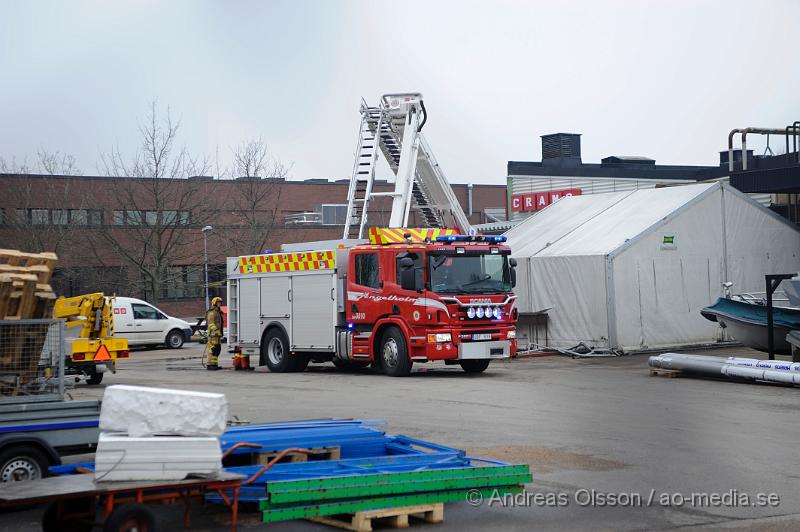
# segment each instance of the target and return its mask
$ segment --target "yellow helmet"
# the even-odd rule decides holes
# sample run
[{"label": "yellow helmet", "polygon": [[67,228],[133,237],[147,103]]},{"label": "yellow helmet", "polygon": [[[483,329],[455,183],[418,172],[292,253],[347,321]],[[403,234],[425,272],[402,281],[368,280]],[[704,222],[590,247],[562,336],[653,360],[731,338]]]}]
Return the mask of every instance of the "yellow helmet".
[{"label": "yellow helmet", "polygon": [[219,297],[215,297],[211,299],[211,306],[215,306],[222,303],[222,299]]}]

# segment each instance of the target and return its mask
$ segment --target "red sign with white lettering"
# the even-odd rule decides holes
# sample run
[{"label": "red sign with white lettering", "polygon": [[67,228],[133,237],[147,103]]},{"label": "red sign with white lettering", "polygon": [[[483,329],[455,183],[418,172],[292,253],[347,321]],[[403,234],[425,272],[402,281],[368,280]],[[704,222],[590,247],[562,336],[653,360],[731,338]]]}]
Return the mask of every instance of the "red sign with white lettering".
[{"label": "red sign with white lettering", "polygon": [[511,208],[512,212],[517,212],[538,211],[559,200],[565,197],[572,196],[582,195],[582,189],[577,188],[573,189],[569,189],[541,192],[537,193],[517,194],[512,195],[511,200]]}]

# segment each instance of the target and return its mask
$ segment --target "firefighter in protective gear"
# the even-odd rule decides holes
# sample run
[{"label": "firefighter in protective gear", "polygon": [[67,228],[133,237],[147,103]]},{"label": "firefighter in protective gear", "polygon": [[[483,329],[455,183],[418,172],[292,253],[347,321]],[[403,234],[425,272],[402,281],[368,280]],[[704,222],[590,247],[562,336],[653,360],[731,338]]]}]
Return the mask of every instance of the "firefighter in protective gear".
[{"label": "firefighter in protective gear", "polygon": [[219,370],[218,360],[221,350],[221,339],[223,332],[223,322],[222,313],[220,307],[223,300],[219,297],[214,297],[211,301],[211,308],[208,309],[206,318],[208,338],[208,347],[209,353],[208,357],[207,370]]}]

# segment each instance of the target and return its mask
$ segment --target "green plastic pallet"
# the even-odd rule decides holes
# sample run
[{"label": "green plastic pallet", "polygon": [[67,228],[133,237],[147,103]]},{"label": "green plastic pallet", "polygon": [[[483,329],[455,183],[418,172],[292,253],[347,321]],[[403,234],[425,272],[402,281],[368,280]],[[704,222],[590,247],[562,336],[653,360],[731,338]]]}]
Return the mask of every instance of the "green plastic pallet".
[{"label": "green plastic pallet", "polygon": [[371,482],[367,478],[363,484],[340,487],[323,488],[301,491],[297,490],[285,491],[274,490],[268,487],[268,498],[262,508],[277,508],[288,503],[307,502],[315,502],[339,499],[350,499],[362,497],[372,497],[382,495],[419,493],[424,492],[438,492],[447,490],[477,488],[523,484],[531,481],[531,475],[527,473],[516,473],[518,474],[478,475],[470,477],[458,476],[451,478],[445,476],[425,478],[418,480],[383,482]]},{"label": "green plastic pallet", "polygon": [[[379,497],[354,500],[346,500],[314,505],[305,505],[268,509],[263,506],[267,501],[261,501],[262,517],[263,522],[272,522],[297,519],[303,519],[311,517],[351,513],[364,510],[389,508],[415,505],[465,501],[468,493],[474,493],[474,490],[460,489],[435,492],[404,495],[389,497]],[[520,485],[511,485],[479,489],[484,498],[490,497],[496,492],[502,495],[520,493],[524,487]]]},{"label": "green plastic pallet", "polygon": [[289,480],[268,482],[266,490],[268,494],[296,491],[322,490],[354,486],[401,483],[442,479],[468,478],[510,475],[525,475],[530,476],[530,467],[526,464],[520,465],[508,465],[441,469],[406,472],[380,473],[365,475],[356,475],[309,479]]}]

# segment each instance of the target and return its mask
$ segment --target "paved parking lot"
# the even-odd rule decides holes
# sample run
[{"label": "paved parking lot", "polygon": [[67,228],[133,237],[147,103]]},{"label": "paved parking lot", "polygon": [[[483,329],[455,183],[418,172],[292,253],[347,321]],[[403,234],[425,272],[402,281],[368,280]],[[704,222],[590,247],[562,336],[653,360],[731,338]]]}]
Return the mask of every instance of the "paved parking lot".
[{"label": "paved parking lot", "polygon": [[[366,371],[342,374],[330,364],[314,365],[301,374],[273,374],[266,372],[205,371],[200,364],[201,346],[193,344],[179,350],[137,351],[98,387],[79,385],[70,393],[75,399],[100,398],[106,385],[118,383],[161,386],[226,393],[232,415],[251,422],[330,417],[349,417],[386,420],[385,430],[468,449],[472,455],[530,463],[535,480],[528,488],[529,497],[512,508],[490,500],[474,508],[465,502],[446,506],[444,525],[416,525],[437,530],[528,530],[534,527],[547,530],[646,530],[678,527],[800,530],[800,426],[797,421],[800,390],[785,387],[680,378],[649,377],[646,355],[607,359],[574,360],[562,357],[548,357],[493,364],[484,375],[466,375],[457,367],[417,365],[411,377],[395,379]],[[0,515],[0,529],[37,530],[38,511]],[[195,514],[195,530],[227,530],[223,511]],[[167,508],[159,512],[166,529],[179,528],[180,510]],[[305,521],[270,525],[273,530],[322,529]],[[764,493],[764,505],[745,506],[744,495],[752,499]],[[256,516],[244,516],[242,529],[259,526]],[[729,354],[756,353],[740,349]],[[723,499],[712,505],[713,494]]]}]

